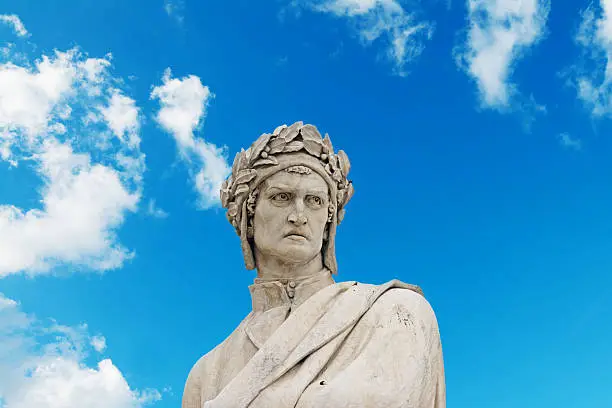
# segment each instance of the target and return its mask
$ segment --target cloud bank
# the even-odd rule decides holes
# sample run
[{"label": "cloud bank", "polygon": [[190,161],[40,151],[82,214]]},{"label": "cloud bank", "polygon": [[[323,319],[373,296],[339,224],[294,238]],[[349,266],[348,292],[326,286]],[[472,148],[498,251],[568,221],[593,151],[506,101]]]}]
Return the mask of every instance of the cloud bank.
[{"label": "cloud bank", "polygon": [[0,204],[0,278],[9,274],[24,272],[32,275],[51,272],[55,267],[67,264],[101,271],[119,267],[134,254],[117,242],[116,231],[122,224],[127,213],[135,211],[140,200],[144,157],[140,150],[139,113],[134,101],[119,90],[120,81],[110,75],[110,56],[103,58],[88,58],[76,48],[65,52],[57,51],[51,55],[43,55],[34,62],[19,63],[8,53],[0,64],[0,160],[13,167],[24,166],[41,179],[40,207],[26,209],[10,204]]},{"label": "cloud bank", "polygon": [[57,408],[139,408],[161,399],[161,393],[154,389],[138,390],[132,389],[119,369],[107,358],[101,358],[96,354],[97,364],[92,368],[85,363],[92,351],[103,352],[107,344],[102,336],[89,336],[86,324],[75,327],[63,326],[52,321],[46,322],[38,319],[21,311],[18,303],[0,293],[0,406],[10,408],[30,408],[34,407]]}]

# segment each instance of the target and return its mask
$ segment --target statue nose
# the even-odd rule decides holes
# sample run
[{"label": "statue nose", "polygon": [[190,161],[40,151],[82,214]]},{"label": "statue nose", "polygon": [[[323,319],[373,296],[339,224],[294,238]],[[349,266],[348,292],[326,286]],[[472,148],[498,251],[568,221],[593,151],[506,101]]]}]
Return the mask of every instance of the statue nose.
[{"label": "statue nose", "polygon": [[292,212],[288,217],[288,221],[293,224],[298,225],[302,225],[306,224],[307,220],[306,216],[303,213],[299,212],[301,213]]}]

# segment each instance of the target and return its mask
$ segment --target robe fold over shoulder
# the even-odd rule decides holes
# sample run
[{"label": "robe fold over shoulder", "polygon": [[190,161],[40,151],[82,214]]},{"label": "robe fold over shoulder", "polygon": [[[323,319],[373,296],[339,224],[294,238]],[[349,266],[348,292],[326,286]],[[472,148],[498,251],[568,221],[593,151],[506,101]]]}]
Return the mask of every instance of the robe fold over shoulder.
[{"label": "robe fold over shoulder", "polygon": [[183,397],[183,408],[346,408],[351,407],[380,408],[446,408],[443,358],[437,321],[431,306],[415,286],[393,280],[381,286],[351,282],[334,283],[323,287],[298,306],[282,301],[268,309],[251,312],[228,338],[199,360],[189,373]]}]

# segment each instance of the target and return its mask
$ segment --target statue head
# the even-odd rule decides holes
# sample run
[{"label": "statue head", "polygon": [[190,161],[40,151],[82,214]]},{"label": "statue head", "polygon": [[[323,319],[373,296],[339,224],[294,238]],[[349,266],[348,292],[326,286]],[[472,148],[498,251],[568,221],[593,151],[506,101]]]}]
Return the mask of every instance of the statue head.
[{"label": "statue head", "polygon": [[333,273],[337,273],[337,264],[335,254],[335,242],[336,228],[343,218],[345,206],[353,194],[352,182],[347,179],[350,163],[346,154],[341,150],[335,153],[329,136],[322,137],[314,126],[297,122],[290,126],[281,125],[271,134],[263,134],[246,151],[242,150],[235,157],[231,174],[221,187],[221,200],[223,207],[227,209],[227,217],[240,237],[246,267],[253,270],[256,266],[254,252],[264,253],[292,263],[306,262],[321,253],[323,264]]}]

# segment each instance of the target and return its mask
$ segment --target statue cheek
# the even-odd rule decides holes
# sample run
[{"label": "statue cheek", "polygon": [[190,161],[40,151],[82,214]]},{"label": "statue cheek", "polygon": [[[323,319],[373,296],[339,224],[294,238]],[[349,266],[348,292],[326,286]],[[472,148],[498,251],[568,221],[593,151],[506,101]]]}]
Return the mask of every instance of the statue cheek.
[{"label": "statue cheek", "polygon": [[282,216],[282,211],[280,208],[272,206],[266,206],[265,208],[261,208],[259,215],[258,219],[259,217],[258,223],[264,225],[277,223]]},{"label": "statue cheek", "polygon": [[317,213],[312,215],[313,224],[315,224],[318,229],[322,229],[326,226],[328,217],[327,215],[327,211],[318,211]]}]

